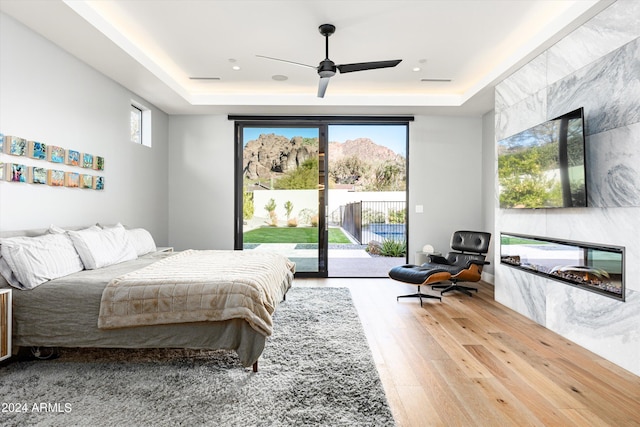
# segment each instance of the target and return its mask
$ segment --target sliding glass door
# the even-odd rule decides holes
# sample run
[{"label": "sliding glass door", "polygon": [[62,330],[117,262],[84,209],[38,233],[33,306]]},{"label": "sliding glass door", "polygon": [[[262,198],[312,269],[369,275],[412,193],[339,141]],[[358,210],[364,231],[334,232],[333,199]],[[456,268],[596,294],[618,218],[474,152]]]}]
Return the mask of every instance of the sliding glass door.
[{"label": "sliding glass door", "polygon": [[320,125],[278,123],[275,127],[264,123],[236,122],[237,155],[236,192],[236,249],[277,252],[283,254],[296,263],[296,275],[301,276],[326,276],[327,270],[327,231],[325,219],[325,166],[326,126]]}]

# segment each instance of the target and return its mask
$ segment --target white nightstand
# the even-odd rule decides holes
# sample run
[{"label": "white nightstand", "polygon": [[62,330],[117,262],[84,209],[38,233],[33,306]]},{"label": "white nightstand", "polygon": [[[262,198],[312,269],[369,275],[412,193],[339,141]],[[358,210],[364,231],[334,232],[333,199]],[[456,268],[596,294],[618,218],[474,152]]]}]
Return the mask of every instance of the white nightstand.
[{"label": "white nightstand", "polygon": [[10,357],[12,352],[11,344],[12,330],[12,289],[0,289],[0,361]]}]

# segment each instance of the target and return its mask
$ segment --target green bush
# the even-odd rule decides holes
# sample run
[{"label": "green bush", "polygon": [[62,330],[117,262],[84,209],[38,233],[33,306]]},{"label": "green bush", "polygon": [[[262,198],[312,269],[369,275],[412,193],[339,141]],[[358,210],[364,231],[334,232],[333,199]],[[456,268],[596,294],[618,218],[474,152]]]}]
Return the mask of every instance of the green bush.
[{"label": "green bush", "polygon": [[388,214],[389,216],[389,223],[394,224],[405,224],[406,212],[404,208],[402,209],[390,209]]},{"label": "green bush", "polygon": [[383,256],[392,257],[399,257],[406,256],[407,247],[406,246],[406,242],[402,241],[399,241],[391,239],[384,239],[379,253]]},{"label": "green bush", "polygon": [[254,213],[254,197],[253,192],[249,192],[245,191],[243,194],[243,220],[249,220],[253,217]]},{"label": "green bush", "polygon": [[374,210],[370,208],[366,208],[362,210],[362,225],[365,225],[377,223],[385,223],[385,213],[383,212]]}]

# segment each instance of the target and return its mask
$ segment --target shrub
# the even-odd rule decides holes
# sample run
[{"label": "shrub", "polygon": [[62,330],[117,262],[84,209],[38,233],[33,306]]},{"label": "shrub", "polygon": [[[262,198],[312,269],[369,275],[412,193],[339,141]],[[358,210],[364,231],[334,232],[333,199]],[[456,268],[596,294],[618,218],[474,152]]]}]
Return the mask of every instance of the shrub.
[{"label": "shrub", "polygon": [[385,213],[383,212],[374,210],[370,208],[366,208],[362,210],[362,225],[366,225],[376,223],[385,223]]},{"label": "shrub", "polygon": [[404,224],[405,222],[406,214],[406,210],[404,209],[390,209],[388,214],[389,216],[389,223],[394,224]]},{"label": "shrub", "polygon": [[392,257],[398,257],[405,256],[407,251],[406,242],[402,241],[399,241],[391,239],[385,239],[382,243],[380,250],[380,254],[383,256]]},{"label": "shrub", "polygon": [[254,213],[254,197],[253,192],[249,192],[245,191],[243,194],[243,220],[249,220],[253,217]]},{"label": "shrub", "polygon": [[296,218],[290,218],[292,219],[288,219],[287,224],[288,227],[297,227],[298,223]]},{"label": "shrub", "polygon": [[311,218],[314,214],[314,211],[310,209],[306,208],[299,211],[298,216],[299,219],[301,224],[310,224],[311,220]]},{"label": "shrub", "polygon": [[318,225],[318,215],[313,215],[310,219],[311,226],[313,227],[317,227]]}]

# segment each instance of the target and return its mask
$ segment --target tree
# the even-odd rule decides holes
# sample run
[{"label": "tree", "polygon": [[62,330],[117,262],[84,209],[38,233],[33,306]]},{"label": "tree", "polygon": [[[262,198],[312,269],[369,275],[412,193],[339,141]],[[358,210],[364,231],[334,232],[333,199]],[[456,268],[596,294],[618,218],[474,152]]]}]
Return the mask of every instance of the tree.
[{"label": "tree", "polygon": [[294,206],[292,202],[291,201],[287,201],[284,206],[285,207],[286,215],[287,220],[289,220],[290,216]]},{"label": "tree", "polygon": [[354,156],[349,156],[333,162],[329,171],[329,174],[336,184],[355,184],[369,171],[370,167],[358,157]]},{"label": "tree", "polygon": [[373,181],[367,186],[370,191],[405,191],[406,170],[404,162],[394,161],[387,161],[377,166],[373,176]]}]

